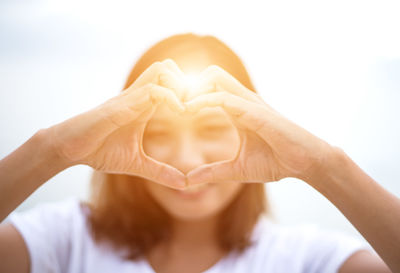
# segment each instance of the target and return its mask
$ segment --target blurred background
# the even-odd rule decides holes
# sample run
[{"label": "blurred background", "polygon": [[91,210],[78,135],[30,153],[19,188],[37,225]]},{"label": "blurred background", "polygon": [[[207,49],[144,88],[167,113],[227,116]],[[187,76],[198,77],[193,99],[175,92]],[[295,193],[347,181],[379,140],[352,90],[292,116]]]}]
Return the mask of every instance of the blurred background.
[{"label": "blurred background", "polygon": [[[258,91],[268,104],[294,122],[333,145],[339,146],[369,175],[396,196],[400,196],[400,106],[400,5],[394,1],[198,1],[100,1],[0,0],[0,159],[9,154],[41,128],[46,128],[92,108],[119,93],[130,70],[138,58],[149,46],[170,35],[189,32],[201,35],[214,35],[233,49],[243,60]],[[309,223],[330,230],[337,230],[364,240],[358,232],[330,202],[304,182],[293,178],[286,178],[277,183],[268,183],[267,188],[274,216],[282,223],[290,225]],[[92,170],[89,166],[79,165],[63,171],[42,186],[18,207],[16,211],[23,211],[43,202],[55,202],[71,196],[86,198],[89,189],[88,184]]]}]

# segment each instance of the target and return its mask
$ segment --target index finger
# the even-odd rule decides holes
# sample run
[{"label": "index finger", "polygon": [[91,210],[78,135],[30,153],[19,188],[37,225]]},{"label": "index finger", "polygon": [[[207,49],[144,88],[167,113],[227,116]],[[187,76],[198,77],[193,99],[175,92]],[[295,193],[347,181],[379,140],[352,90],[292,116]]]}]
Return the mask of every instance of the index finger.
[{"label": "index finger", "polygon": [[261,104],[265,104],[261,97],[256,93],[247,88],[239,81],[236,78],[220,67],[216,65],[211,65],[204,70],[200,75],[200,80],[201,84],[196,88],[198,92],[194,93],[208,93],[222,91],[226,91],[246,99],[253,102]]},{"label": "index finger", "polygon": [[268,115],[268,113],[275,113],[269,109],[267,105],[263,105],[249,101],[241,97],[225,91],[220,92],[215,92],[204,94],[184,103],[187,112],[194,113],[205,107],[221,107],[229,114],[234,117],[233,122],[238,121],[242,126],[250,129],[256,132],[261,129],[264,125],[272,119],[274,115]]},{"label": "index finger", "polygon": [[126,89],[136,89],[144,86],[150,83],[162,86],[170,89],[176,92],[178,96],[183,92],[183,86],[181,78],[177,72],[178,67],[172,64],[170,59],[160,62],[159,61],[155,62],[151,65],[134,81],[132,85]]}]

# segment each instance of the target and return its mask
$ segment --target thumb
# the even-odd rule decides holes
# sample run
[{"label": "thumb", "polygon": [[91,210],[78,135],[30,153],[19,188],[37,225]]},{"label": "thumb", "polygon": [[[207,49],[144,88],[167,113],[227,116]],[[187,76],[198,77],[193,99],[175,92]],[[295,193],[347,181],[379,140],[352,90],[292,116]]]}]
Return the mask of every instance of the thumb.
[{"label": "thumb", "polygon": [[237,166],[235,166],[235,161],[230,159],[230,160],[221,161],[209,164],[206,164],[199,167],[190,171],[187,175],[188,186],[189,185],[208,183],[233,182],[238,182],[243,180],[240,174],[240,172]]},{"label": "thumb", "polygon": [[153,181],[164,185],[170,187],[177,189],[183,189],[186,185],[186,178],[184,174],[177,169],[167,164],[158,161],[144,154],[141,155],[142,159],[140,161],[142,162],[141,175],[148,179]]}]

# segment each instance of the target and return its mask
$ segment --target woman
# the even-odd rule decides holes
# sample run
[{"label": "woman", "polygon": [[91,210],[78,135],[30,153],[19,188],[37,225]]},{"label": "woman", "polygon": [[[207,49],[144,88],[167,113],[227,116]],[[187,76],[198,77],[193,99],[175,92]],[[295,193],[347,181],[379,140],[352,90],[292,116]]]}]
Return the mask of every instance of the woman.
[{"label": "woman", "polygon": [[[258,96],[240,59],[223,43],[213,37],[187,34],[170,37],[156,44],[141,57],[133,69],[122,93],[91,110],[48,128],[40,130],[19,148],[0,162],[0,200],[1,220],[42,184],[61,171],[77,164],[85,164],[94,168],[90,203],[81,204],[75,199],[57,204],[41,206],[23,214],[12,213],[9,223],[3,223],[0,228],[0,272],[245,272],[392,272],[399,272],[400,234],[397,228],[400,223],[400,202],[365,173],[339,148],[330,145],[282,116]],[[368,251],[365,246],[342,235],[303,228],[283,228],[264,217],[268,209],[262,183],[287,177],[295,177],[303,180],[329,199],[351,222],[370,243],[380,257]],[[195,85],[187,82],[187,74],[200,74]]]}]

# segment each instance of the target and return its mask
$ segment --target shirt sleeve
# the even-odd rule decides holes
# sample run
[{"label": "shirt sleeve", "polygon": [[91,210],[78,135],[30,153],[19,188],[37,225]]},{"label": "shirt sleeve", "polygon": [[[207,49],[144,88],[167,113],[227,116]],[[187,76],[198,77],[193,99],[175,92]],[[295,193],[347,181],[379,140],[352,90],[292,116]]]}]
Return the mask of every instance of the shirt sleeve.
[{"label": "shirt sleeve", "polygon": [[305,256],[305,268],[304,272],[327,272],[331,273],[338,272],[343,263],[353,254],[360,250],[368,250],[373,252],[372,247],[366,242],[351,236],[338,232],[319,229],[313,225],[304,231],[306,235],[304,237],[307,242],[307,253]]},{"label": "shirt sleeve", "polygon": [[74,212],[79,206],[79,200],[70,198],[62,202],[41,204],[27,211],[21,212],[13,212],[10,216],[8,220],[21,234],[27,247],[30,259],[30,273],[46,273],[48,272],[59,273],[65,272],[68,265],[69,258],[71,247],[71,231],[74,220]]}]

